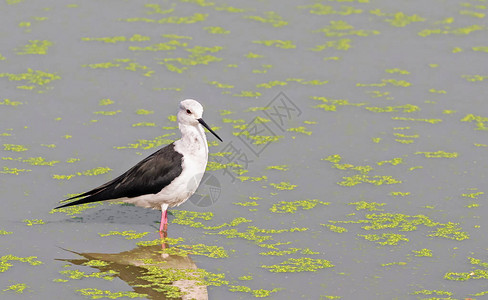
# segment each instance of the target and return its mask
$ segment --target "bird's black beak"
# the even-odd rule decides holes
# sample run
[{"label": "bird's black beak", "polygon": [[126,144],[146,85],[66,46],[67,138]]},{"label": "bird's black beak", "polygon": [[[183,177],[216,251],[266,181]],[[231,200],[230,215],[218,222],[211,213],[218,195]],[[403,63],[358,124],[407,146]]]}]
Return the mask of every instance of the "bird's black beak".
[{"label": "bird's black beak", "polygon": [[198,119],[197,119],[199,123],[212,133],[214,136],[222,142],[224,141],[210,128],[202,118]]}]

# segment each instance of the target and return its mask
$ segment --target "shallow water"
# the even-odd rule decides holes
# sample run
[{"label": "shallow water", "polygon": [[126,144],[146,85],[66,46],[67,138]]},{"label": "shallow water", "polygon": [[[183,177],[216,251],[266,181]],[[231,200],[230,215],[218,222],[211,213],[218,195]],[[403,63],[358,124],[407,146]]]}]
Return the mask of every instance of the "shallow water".
[{"label": "shallow water", "polygon": [[[0,5],[0,140],[0,198],[4,207],[0,212],[0,295],[2,299],[46,299],[54,296],[69,299],[136,297],[158,299],[193,290],[210,299],[267,297],[271,299],[368,299],[481,298],[488,293],[485,226],[487,123],[486,85],[487,75],[486,1],[293,1],[165,1],[85,1],[71,4],[61,1],[36,1],[8,0]],[[93,188],[117,176],[146,156],[179,137],[174,118],[179,100],[197,98],[205,107],[204,118],[224,140],[222,144],[209,134],[210,153],[208,169],[198,194],[170,214],[168,245],[162,251],[158,233],[159,212],[120,204],[92,205],[85,210],[51,211],[64,198]]]}]

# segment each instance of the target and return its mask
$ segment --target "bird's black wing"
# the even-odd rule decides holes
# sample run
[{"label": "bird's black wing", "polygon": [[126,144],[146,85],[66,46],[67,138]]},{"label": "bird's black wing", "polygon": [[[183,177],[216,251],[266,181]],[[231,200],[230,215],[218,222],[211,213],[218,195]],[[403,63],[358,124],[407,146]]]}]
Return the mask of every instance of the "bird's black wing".
[{"label": "bird's black wing", "polygon": [[174,149],[175,145],[172,143],[168,145],[152,154],[118,177],[96,188],[77,196],[66,199],[65,201],[81,198],[72,202],[67,203],[57,207],[54,209],[75,205],[119,198],[126,197],[130,198],[148,194],[155,194],[159,192],[181,174],[183,155]]}]

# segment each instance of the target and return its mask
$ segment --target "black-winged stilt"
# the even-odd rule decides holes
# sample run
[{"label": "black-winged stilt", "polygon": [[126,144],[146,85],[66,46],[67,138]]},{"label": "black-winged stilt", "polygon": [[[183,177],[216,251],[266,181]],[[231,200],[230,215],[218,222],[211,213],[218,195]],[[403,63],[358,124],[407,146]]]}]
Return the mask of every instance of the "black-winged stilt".
[{"label": "black-winged stilt", "polygon": [[221,141],[223,140],[202,120],[203,108],[199,102],[188,99],[180,102],[177,118],[181,135],[180,139],[155,152],[118,177],[98,187],[79,195],[62,201],[66,201],[81,198],[59,206],[54,209],[75,205],[107,200],[119,200],[146,208],[161,209],[162,213],[160,227],[160,232],[167,233],[167,209],[184,203],[196,190],[201,180],[206,168],[208,157],[208,147],[205,133],[203,127],[205,127]]}]

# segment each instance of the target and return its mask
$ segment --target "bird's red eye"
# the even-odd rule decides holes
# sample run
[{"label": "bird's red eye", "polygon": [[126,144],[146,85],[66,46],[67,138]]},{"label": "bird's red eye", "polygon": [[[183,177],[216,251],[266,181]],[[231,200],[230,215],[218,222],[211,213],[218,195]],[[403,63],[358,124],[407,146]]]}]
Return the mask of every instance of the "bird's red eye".
[{"label": "bird's red eye", "polygon": [[188,109],[186,110],[187,114],[191,114],[191,111]]}]

